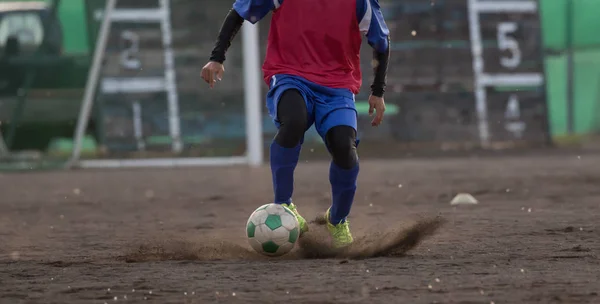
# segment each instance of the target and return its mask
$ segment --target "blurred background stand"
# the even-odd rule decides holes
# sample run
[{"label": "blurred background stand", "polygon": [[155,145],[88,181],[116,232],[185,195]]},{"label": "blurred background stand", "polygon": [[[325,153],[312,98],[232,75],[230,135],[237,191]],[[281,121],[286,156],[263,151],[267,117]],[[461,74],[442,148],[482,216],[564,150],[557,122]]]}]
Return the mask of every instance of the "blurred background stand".
[{"label": "blurred background stand", "polygon": [[[28,54],[24,52],[23,41],[19,40],[22,33],[18,32],[7,37],[4,49],[0,58],[0,66],[3,71],[5,81],[2,87],[3,90],[9,92],[16,92],[16,102],[9,118],[10,122],[5,139],[0,132],[0,160],[15,160],[19,161],[40,160],[42,157],[42,152],[36,151],[29,151],[11,152],[16,132],[24,113],[27,97],[30,90],[34,84],[37,74],[39,68],[44,67],[52,66],[60,62],[60,50],[57,50],[55,44],[55,35],[51,35],[44,34],[41,42],[32,54]],[[46,18],[41,18],[41,24],[43,31],[51,32],[57,25],[57,10],[61,0],[54,0],[49,2],[48,6],[34,2],[31,6],[15,7],[15,13],[20,10],[27,11],[33,8],[47,12]],[[35,33],[24,33],[31,35],[30,39],[35,40]]]},{"label": "blurred background stand", "polygon": [[0,133],[0,159],[5,158],[9,156],[9,152],[4,141],[1,131]]}]

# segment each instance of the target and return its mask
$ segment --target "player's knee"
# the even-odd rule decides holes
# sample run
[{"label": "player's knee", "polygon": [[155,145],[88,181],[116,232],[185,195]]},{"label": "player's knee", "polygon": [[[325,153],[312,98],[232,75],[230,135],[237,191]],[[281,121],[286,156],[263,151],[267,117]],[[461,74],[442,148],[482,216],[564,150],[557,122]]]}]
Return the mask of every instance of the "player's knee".
[{"label": "player's knee", "polygon": [[296,147],[301,142],[307,127],[308,121],[306,106],[303,96],[296,90],[287,90],[282,95],[278,104],[278,120],[280,124],[279,130],[275,137],[276,142],[283,147],[288,148]]},{"label": "player's knee", "polygon": [[327,146],[332,156],[333,162],[342,169],[353,169],[358,163],[358,157],[356,143],[356,130],[349,126],[336,126],[329,130],[326,135],[326,140]]},{"label": "player's knee", "polygon": [[283,147],[287,148],[291,148],[295,147],[300,144],[305,132],[306,126],[306,119],[302,119],[298,117],[299,118],[293,118],[288,120],[282,121],[279,129],[275,137],[276,142]]}]

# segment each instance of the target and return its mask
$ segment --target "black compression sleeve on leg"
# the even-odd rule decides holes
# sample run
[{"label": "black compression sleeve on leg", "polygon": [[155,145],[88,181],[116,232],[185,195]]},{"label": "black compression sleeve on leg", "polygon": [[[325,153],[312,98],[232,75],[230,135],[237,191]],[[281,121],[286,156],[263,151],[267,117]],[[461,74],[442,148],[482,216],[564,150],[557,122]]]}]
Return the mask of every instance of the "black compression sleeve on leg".
[{"label": "black compression sleeve on leg", "polygon": [[352,127],[343,125],[341,126],[335,126],[328,131],[326,135],[326,144],[331,155],[334,163],[341,168],[347,170],[354,168],[358,163],[358,156],[356,142],[356,136],[357,138],[356,130]]},{"label": "black compression sleeve on leg", "polygon": [[242,17],[232,8],[227,15],[223,23],[213,50],[210,57],[210,61],[218,62],[222,64],[226,58],[225,56],[227,51],[231,45],[231,42],[236,35],[239,31],[244,21],[243,17]]},{"label": "black compression sleeve on leg", "polygon": [[371,86],[372,95],[379,97],[383,97],[385,91],[386,83],[386,79],[389,61],[390,53],[389,40],[388,36],[388,47],[385,52],[378,52],[377,50],[373,50],[374,72],[374,78],[373,82]]},{"label": "black compression sleeve on leg", "polygon": [[301,141],[307,128],[308,121],[308,117],[306,105],[304,98],[299,91],[293,89],[285,91],[281,96],[277,106],[277,116],[280,126],[278,131],[274,139],[276,143],[285,148],[295,148]]}]

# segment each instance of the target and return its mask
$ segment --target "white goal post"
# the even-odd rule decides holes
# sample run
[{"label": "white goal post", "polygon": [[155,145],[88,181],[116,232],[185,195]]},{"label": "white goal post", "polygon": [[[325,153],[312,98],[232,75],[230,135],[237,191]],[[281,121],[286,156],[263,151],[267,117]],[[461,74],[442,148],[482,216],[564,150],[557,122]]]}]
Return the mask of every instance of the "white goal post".
[{"label": "white goal post", "polygon": [[[178,101],[175,84],[174,61],[171,46],[170,0],[159,0],[161,7],[157,9],[116,9],[117,0],[107,0],[96,44],[74,135],[74,143],[71,157],[67,164],[67,168],[112,168],[135,167],[165,167],[210,166],[245,164],[253,166],[259,166],[263,164],[262,107],[260,64],[259,33],[258,26],[248,22],[242,27],[244,83],[245,92],[244,96],[246,125],[246,155],[233,157],[165,158],[81,160],[81,151],[84,137],[90,118],[102,70],[102,64],[111,28],[111,23],[122,21],[145,23],[152,22],[160,22],[163,39],[163,46],[165,50],[165,77],[157,82],[164,83],[162,89],[167,92],[168,99],[170,135],[173,141],[172,151],[176,154],[182,151],[182,145],[180,133]],[[120,85],[120,89],[128,87]]]}]

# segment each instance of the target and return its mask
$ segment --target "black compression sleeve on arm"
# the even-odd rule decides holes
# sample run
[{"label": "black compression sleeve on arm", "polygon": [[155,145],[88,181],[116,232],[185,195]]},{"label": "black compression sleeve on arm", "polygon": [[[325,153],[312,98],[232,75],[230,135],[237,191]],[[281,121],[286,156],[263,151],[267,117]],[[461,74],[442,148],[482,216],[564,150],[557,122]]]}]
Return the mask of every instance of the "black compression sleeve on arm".
[{"label": "black compression sleeve on arm", "polygon": [[210,57],[210,61],[222,63],[224,62],[226,58],[225,56],[227,51],[231,45],[231,42],[236,35],[239,31],[244,21],[243,17],[242,17],[232,8],[227,15],[223,23],[213,50]]},{"label": "black compression sleeve on arm", "polygon": [[379,52],[374,49],[373,51],[374,73],[374,78],[373,82],[371,86],[372,95],[379,97],[383,97],[385,91],[386,85],[386,80],[389,61],[390,53],[389,40],[388,36],[388,48],[383,52]]}]

